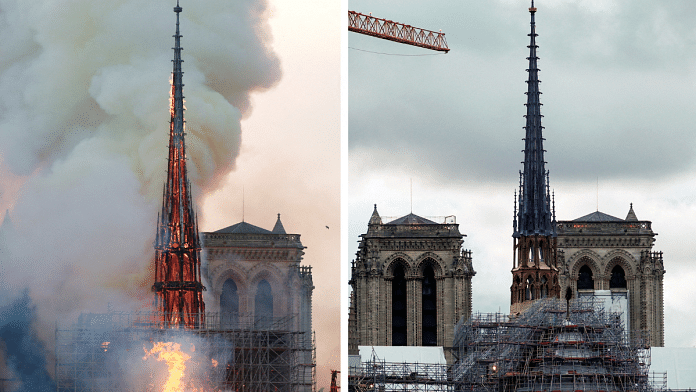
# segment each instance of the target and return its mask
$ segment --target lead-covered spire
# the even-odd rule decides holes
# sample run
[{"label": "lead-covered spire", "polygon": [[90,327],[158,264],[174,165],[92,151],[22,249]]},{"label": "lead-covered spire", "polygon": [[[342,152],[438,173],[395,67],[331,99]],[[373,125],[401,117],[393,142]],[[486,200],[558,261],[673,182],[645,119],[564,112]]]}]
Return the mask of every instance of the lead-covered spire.
[{"label": "lead-covered spire", "polygon": [[554,235],[552,216],[547,179],[548,173],[545,168],[543,141],[541,119],[542,121],[539,83],[537,62],[538,62],[535,25],[535,9],[533,0],[529,9],[531,16],[531,27],[529,48],[530,52],[528,59],[529,63],[527,84],[528,86],[526,107],[527,111],[526,115],[524,160],[519,193],[519,208],[513,236],[517,237],[521,235]]}]

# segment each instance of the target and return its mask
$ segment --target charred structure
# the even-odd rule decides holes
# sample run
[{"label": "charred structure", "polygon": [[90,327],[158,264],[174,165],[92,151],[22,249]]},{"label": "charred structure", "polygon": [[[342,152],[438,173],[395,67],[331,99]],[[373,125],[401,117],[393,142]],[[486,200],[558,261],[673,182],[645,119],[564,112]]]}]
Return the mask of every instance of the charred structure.
[{"label": "charred structure", "polygon": [[155,281],[151,289],[155,292],[155,307],[161,313],[165,326],[179,326],[189,328],[196,328],[204,325],[205,306],[202,295],[205,288],[201,282],[201,271],[200,246],[196,221],[194,213],[189,181],[187,177],[185,143],[185,125],[184,116],[181,47],[180,42],[182,36],[179,31],[179,14],[182,10],[177,1],[176,12],[176,28],[172,80],[170,133],[167,178],[163,195],[162,210],[159,216],[155,244]]}]

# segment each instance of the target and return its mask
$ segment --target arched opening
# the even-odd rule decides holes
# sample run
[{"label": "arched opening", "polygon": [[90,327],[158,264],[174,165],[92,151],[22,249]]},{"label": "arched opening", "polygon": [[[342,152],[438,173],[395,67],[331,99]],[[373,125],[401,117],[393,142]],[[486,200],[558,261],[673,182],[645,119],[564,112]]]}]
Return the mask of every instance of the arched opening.
[{"label": "arched opening", "polygon": [[543,276],[541,280],[541,298],[546,298],[548,295],[548,280],[546,276]]},{"label": "arched opening", "polygon": [[593,273],[589,266],[584,265],[580,268],[579,272],[577,284],[577,290],[593,290],[594,288]]},{"label": "arched opening", "polygon": [[423,271],[422,292],[422,346],[437,346],[437,308],[436,283],[434,271],[432,266],[428,264]]},{"label": "arched opening", "polygon": [[395,266],[393,275],[394,275],[392,283],[392,346],[403,346],[407,345],[407,306],[406,287],[405,272],[402,264],[399,263]]},{"label": "arched opening", "polygon": [[617,288],[627,289],[627,283],[625,277],[625,273],[622,267],[617,265],[611,270],[611,276],[609,284],[610,289]]},{"label": "arched opening", "polygon": [[239,308],[239,299],[237,286],[233,279],[227,279],[223,284],[222,292],[220,296],[220,314],[221,328],[236,328],[238,324]]},{"label": "arched opening", "polygon": [[531,276],[529,276],[526,281],[525,292],[525,300],[534,300],[533,280]]},{"label": "arched opening", "polygon": [[255,326],[258,328],[268,328],[272,325],[273,311],[273,297],[271,285],[264,279],[258,283],[255,299]]},{"label": "arched opening", "polygon": [[521,284],[521,281],[519,276],[515,276],[514,281],[514,290],[515,302],[522,302],[523,300],[523,293],[524,289]]}]

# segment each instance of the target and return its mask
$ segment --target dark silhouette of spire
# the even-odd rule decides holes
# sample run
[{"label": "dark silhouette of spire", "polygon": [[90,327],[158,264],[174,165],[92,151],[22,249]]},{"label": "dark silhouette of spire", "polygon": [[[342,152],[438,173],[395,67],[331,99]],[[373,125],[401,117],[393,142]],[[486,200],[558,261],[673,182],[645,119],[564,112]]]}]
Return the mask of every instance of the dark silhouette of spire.
[{"label": "dark silhouette of spire", "polygon": [[548,173],[545,169],[544,150],[543,145],[541,105],[538,72],[539,74],[535,26],[535,15],[536,9],[532,0],[532,5],[529,9],[531,16],[531,27],[529,48],[530,52],[528,59],[529,63],[527,83],[528,87],[526,108],[525,143],[523,169],[520,174],[519,209],[517,215],[517,224],[514,229],[513,236],[517,237],[521,235],[553,235],[554,231],[548,183]]},{"label": "dark silhouette of spire", "polygon": [[549,172],[545,169],[541,107],[539,86],[535,20],[536,9],[533,0],[529,9],[531,17],[530,43],[528,47],[530,49],[527,85],[527,92],[524,159],[523,169],[519,174],[519,191],[516,196],[513,221],[513,237],[515,254],[513,260],[513,283],[511,287],[511,313],[518,313],[524,310],[528,304],[540,298],[560,296],[560,287],[558,278],[555,203],[549,187]]},{"label": "dark silhouette of spire", "polygon": [[179,29],[179,14],[182,10],[177,1],[177,6],[173,8],[177,16],[172,78],[170,133],[167,179],[163,193],[162,209],[158,218],[158,225],[155,243],[155,282],[152,287],[156,294],[155,300],[157,309],[161,314],[163,327],[179,326],[189,328],[198,328],[204,325],[205,306],[202,297],[203,286],[200,277],[200,245],[196,217],[194,213],[189,181],[187,177],[185,143],[185,129],[183,95],[181,44],[181,35]]}]

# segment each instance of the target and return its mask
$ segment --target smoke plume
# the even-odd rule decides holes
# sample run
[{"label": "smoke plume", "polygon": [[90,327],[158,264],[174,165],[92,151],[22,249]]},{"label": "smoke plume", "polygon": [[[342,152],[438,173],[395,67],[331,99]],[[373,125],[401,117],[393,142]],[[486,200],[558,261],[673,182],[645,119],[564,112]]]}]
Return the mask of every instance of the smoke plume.
[{"label": "smoke plume", "polygon": [[[171,64],[176,0],[46,0],[40,1],[0,0],[0,187],[0,191],[19,188],[9,206],[13,226],[0,249],[1,281],[10,288],[10,299],[0,300],[2,306],[28,292],[35,334],[47,345],[45,352],[51,352],[56,321],[71,322],[81,312],[105,312],[108,305],[117,310],[134,310],[149,304],[155,222],[166,175]],[[280,62],[271,49],[267,5],[264,0],[211,0],[197,3],[181,0],[181,22],[189,174],[196,196],[216,188],[219,178],[233,168],[240,144],[240,119],[250,113],[250,92],[271,88],[280,78]],[[7,367],[17,375],[22,366],[6,353]]]}]

